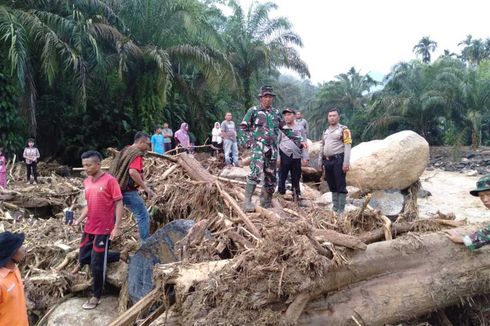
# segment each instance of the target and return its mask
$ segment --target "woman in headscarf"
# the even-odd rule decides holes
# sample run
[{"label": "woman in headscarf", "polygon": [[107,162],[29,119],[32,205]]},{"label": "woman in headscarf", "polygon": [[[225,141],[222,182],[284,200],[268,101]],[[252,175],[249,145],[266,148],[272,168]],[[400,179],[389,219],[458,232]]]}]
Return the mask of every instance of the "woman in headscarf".
[{"label": "woman in headscarf", "polygon": [[190,146],[190,140],[189,136],[188,131],[189,128],[187,123],[183,122],[185,123],[182,123],[179,130],[175,132],[174,137],[176,144],[176,146],[179,146],[183,148],[184,148],[187,152]]},{"label": "woman in headscarf", "polygon": [[219,122],[215,122],[214,127],[212,130],[212,143],[214,151],[216,157],[218,157],[218,153],[222,147],[221,127],[220,123]]}]

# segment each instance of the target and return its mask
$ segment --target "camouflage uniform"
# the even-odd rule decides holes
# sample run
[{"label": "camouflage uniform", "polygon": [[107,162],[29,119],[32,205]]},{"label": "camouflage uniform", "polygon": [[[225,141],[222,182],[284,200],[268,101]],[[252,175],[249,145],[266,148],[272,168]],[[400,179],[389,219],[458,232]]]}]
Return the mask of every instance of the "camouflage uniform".
[{"label": "camouflage uniform", "polygon": [[[466,235],[463,239],[465,246],[472,251],[476,249],[481,248],[482,246],[490,244],[490,225],[470,235]],[[477,184],[477,188],[469,192],[473,196],[479,196],[480,192],[490,191],[490,173],[478,180]]]},{"label": "camouflage uniform", "polygon": [[264,189],[271,194],[275,191],[277,181],[276,176],[276,163],[278,155],[278,148],[277,139],[280,131],[282,132],[299,146],[303,139],[295,134],[286,124],[282,116],[278,110],[272,107],[268,109],[254,106],[247,111],[240,125],[240,142],[251,148],[252,152],[250,166],[251,172],[247,179],[247,182],[255,185],[260,184],[262,173],[264,176]]}]

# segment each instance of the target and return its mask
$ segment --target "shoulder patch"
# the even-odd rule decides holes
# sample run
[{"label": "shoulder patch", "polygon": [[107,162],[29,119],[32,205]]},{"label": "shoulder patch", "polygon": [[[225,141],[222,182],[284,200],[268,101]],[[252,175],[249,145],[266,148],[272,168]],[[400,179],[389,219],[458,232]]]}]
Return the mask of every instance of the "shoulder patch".
[{"label": "shoulder patch", "polygon": [[352,144],[352,138],[350,130],[346,127],[344,125],[343,130],[343,143],[346,144]]}]

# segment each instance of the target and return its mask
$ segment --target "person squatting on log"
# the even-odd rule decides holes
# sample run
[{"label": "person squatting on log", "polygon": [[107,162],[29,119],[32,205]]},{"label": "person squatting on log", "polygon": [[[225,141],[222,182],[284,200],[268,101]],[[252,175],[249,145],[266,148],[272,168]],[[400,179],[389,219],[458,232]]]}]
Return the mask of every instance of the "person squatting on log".
[{"label": "person squatting on log", "polygon": [[26,254],[26,250],[23,244],[25,237],[23,233],[12,233],[7,231],[0,233],[0,326],[29,326],[28,319],[24,289],[19,269],[18,270],[17,264],[22,261]]},{"label": "person squatting on log", "polygon": [[[23,157],[25,160],[27,172],[27,183],[31,183],[37,184],[37,162],[40,156],[39,149],[35,147],[35,143],[34,139],[30,138],[27,141],[27,148],[26,146],[23,153]],[[34,182],[31,179],[31,175],[33,176]]]},{"label": "person squatting on log", "polygon": [[350,166],[350,155],[352,143],[351,131],[345,126],[340,124],[340,111],[336,108],[330,108],[327,113],[327,119],[329,126],[323,133],[320,151],[319,163],[324,170],[324,177],[328,184],[329,188],[332,193],[333,210],[337,213],[344,213],[347,192],[346,183],[346,175]]},{"label": "person squatting on log", "polygon": [[134,143],[124,148],[121,152],[117,154],[110,167],[109,173],[116,178],[122,191],[123,197],[123,204],[130,209],[135,216],[138,226],[141,243],[149,237],[149,215],[145,205],[144,201],[138,193],[138,189],[142,189],[146,194],[149,200],[155,195],[145,182],[143,171],[144,167],[143,156],[148,149],[150,148],[151,144],[149,135],[143,132],[137,132],[134,137]]},{"label": "person squatting on log", "polygon": [[295,136],[293,132],[286,124],[278,110],[272,107],[272,103],[275,96],[272,86],[262,86],[258,97],[261,105],[249,108],[240,125],[240,141],[252,150],[250,165],[250,173],[247,179],[244,208],[246,212],[251,212],[255,211],[255,207],[252,201],[252,196],[256,187],[261,181],[263,175],[264,182],[261,194],[261,206],[265,208],[271,207],[272,197],[276,187],[276,165],[278,152],[277,139],[279,132],[282,131],[301,148],[307,146],[301,137]]},{"label": "person squatting on log", "polygon": [[[447,231],[451,240],[456,243],[463,243],[466,247],[472,251],[482,247],[482,246],[490,244],[490,224],[488,226],[472,234],[468,235],[462,236],[454,230]],[[473,196],[479,197],[480,199],[487,209],[490,209],[490,174],[487,175],[479,179],[476,185],[476,189],[469,192]]]},{"label": "person squatting on log", "polygon": [[232,118],[232,112],[227,112],[225,116],[225,120],[221,124],[221,134],[223,138],[223,145],[224,149],[225,161],[227,167],[234,166],[239,166],[237,136],[235,124]]},{"label": "person squatting on log", "polygon": [[83,209],[79,218],[72,225],[77,226],[87,218],[80,244],[79,255],[79,264],[74,271],[75,272],[82,266],[86,264],[90,264],[92,273],[93,281],[92,287],[93,291],[93,295],[81,308],[88,310],[96,308],[100,301],[105,281],[107,263],[115,262],[121,260],[126,260],[120,252],[109,251],[110,241],[114,239],[118,234],[123,212],[122,194],[117,179],[101,170],[102,155],[96,151],[88,151],[81,154],[82,164],[87,177],[84,181],[84,193],[87,204]]},{"label": "person squatting on log", "polygon": [[[300,188],[301,168],[302,165],[306,165],[309,158],[308,151],[307,149],[298,147],[295,142],[294,142],[282,133],[280,133],[278,137],[280,160],[279,178],[278,189],[278,193],[282,195],[286,194],[286,180],[289,173],[291,173],[291,180],[293,191],[293,197],[297,203],[299,202],[301,194]],[[287,108],[282,112],[287,125],[293,132],[296,136],[306,139],[306,131],[303,125],[297,124],[295,116],[295,111],[291,109]]]},{"label": "person squatting on log", "polygon": [[3,148],[1,147],[0,147],[0,188],[6,189],[7,187],[7,177],[6,162],[6,158],[3,152]]}]

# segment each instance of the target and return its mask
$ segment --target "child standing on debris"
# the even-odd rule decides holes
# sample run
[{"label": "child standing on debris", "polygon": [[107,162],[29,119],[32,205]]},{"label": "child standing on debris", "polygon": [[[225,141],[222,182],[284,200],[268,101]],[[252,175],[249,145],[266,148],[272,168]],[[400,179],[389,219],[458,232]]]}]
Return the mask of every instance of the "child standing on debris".
[{"label": "child standing on debris", "polygon": [[37,147],[35,147],[35,143],[34,139],[30,138],[27,141],[27,148],[26,146],[23,153],[23,157],[25,160],[27,171],[27,183],[33,183],[31,179],[31,175],[33,176],[34,180],[34,184],[37,184],[37,162],[40,156],[40,155],[39,151]]},{"label": "child standing on debris", "polygon": [[[470,235],[462,236],[455,230],[451,230],[447,231],[449,235],[450,240],[456,243],[462,243],[468,248],[472,251],[486,245],[490,244],[490,225]],[[478,180],[477,184],[477,188],[469,192],[471,195],[479,197],[482,202],[486,208],[490,209],[490,173]]]},{"label": "child standing on debris", "polygon": [[87,202],[87,206],[82,210],[80,218],[73,225],[78,225],[87,218],[80,245],[79,260],[79,265],[75,272],[84,264],[90,264],[93,278],[93,295],[81,308],[88,310],[96,308],[100,301],[105,280],[107,263],[114,262],[121,260],[127,260],[126,256],[116,252],[108,251],[110,242],[118,235],[120,223],[123,213],[123,197],[117,179],[101,170],[102,155],[96,151],[87,151],[81,155],[83,169],[88,177],[84,180],[85,198]]},{"label": "child standing on debris", "polygon": [[0,188],[6,189],[7,187],[6,168],[6,160],[5,156],[3,152],[3,148],[0,147]]},{"label": "child standing on debris", "polygon": [[16,265],[25,258],[26,251],[23,245],[24,237],[24,233],[12,233],[7,231],[0,233],[0,326],[8,326],[12,325],[25,326],[29,326],[24,289],[19,269]]}]

